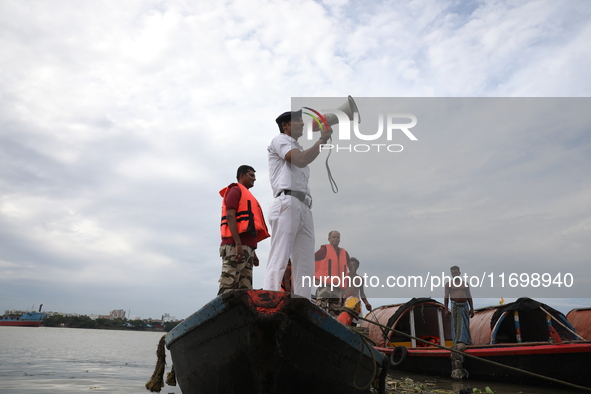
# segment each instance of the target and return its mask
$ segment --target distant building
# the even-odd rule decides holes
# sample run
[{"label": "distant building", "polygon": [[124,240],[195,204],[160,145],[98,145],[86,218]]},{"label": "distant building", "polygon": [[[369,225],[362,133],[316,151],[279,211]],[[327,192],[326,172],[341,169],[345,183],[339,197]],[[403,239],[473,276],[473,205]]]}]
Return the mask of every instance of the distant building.
[{"label": "distant building", "polygon": [[67,317],[69,316],[74,317],[78,317],[81,315],[77,313],[69,313],[57,312],[49,311],[45,313],[48,317],[53,316],[61,316]]},{"label": "distant building", "polygon": [[165,313],[162,317],[161,322],[162,320],[162,323],[173,321],[177,320],[176,319],[176,317],[172,316],[169,315],[171,314]]},{"label": "distant building", "polygon": [[[56,316],[71,316],[76,317],[80,316],[79,314],[75,313],[67,313],[59,312],[47,311],[43,313],[45,313],[47,317]],[[31,311],[15,310],[6,310],[4,315],[18,316],[22,315],[29,312]]]},{"label": "distant building", "polygon": [[125,315],[126,315],[125,311],[121,309],[117,310],[114,310],[110,311],[109,319],[125,319]]},{"label": "distant building", "polygon": [[[7,310],[3,313],[6,315],[19,316],[32,311],[18,310]],[[53,316],[57,315],[68,316],[78,316],[78,314],[70,314],[58,312],[46,311],[46,316]]]}]

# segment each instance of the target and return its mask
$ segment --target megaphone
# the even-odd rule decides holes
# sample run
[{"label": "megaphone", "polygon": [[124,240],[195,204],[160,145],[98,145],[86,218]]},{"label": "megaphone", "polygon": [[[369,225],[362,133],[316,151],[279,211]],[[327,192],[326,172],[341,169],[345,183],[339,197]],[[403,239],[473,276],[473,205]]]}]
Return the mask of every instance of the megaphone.
[{"label": "megaphone", "polygon": [[[354,114],[357,113],[357,120],[359,124],[361,121],[361,119],[358,108],[353,98],[349,94],[347,101],[339,107],[334,112],[339,111],[347,115],[350,121],[354,121],[355,117]],[[320,118],[320,125],[317,121],[313,123],[312,128],[313,131],[319,131],[321,125],[325,121],[330,126],[334,125],[339,123],[339,117],[334,113],[330,112],[326,114],[321,115],[317,112],[307,107],[303,107],[316,113]]]}]

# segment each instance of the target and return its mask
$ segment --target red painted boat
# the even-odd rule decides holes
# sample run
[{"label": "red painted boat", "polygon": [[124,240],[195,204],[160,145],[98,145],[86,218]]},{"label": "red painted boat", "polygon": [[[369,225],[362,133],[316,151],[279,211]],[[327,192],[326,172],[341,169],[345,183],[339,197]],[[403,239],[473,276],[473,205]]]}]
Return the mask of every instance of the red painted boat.
[{"label": "red painted boat", "polygon": [[591,340],[591,307],[586,308],[580,308],[571,310],[567,313],[566,317],[569,322],[575,330],[577,334],[587,340]]},{"label": "red painted boat", "polygon": [[[561,313],[546,305],[527,298],[505,305],[479,309],[472,320],[471,329],[474,345],[467,346],[465,354],[480,358],[465,357],[463,365],[470,379],[500,380],[510,382],[541,384],[549,384],[548,380],[531,376],[517,370],[491,364],[487,360],[580,386],[591,388],[591,380],[588,376],[588,367],[591,363],[591,342],[577,340],[569,323]],[[366,319],[372,320],[406,334],[450,347],[451,332],[449,319],[445,317],[445,307],[433,299],[414,299],[405,304],[393,305],[378,308],[367,315]],[[432,346],[416,340],[409,340],[404,335],[388,332],[368,322],[363,322],[362,326],[368,327],[371,339],[377,343],[376,349],[389,355],[395,368],[405,371],[450,377],[452,370],[451,351]],[[516,331],[515,320],[516,315],[521,326]]]}]

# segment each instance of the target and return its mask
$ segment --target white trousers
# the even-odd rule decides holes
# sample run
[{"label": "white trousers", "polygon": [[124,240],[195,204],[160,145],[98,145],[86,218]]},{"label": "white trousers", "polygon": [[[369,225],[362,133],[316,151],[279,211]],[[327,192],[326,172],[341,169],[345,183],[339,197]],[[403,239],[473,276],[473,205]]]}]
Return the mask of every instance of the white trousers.
[{"label": "white trousers", "polygon": [[314,273],[314,244],[315,240],[313,218],[311,209],[297,198],[290,195],[282,194],[276,198],[269,211],[268,217],[271,228],[271,242],[269,256],[265,273],[264,290],[280,291],[284,272],[291,257],[292,266],[293,293],[311,300],[312,284]]}]

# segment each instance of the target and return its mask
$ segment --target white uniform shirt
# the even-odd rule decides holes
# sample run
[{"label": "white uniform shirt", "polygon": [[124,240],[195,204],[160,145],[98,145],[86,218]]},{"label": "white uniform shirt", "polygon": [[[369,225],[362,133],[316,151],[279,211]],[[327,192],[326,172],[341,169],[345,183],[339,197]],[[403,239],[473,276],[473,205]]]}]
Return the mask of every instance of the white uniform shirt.
[{"label": "white uniform shirt", "polygon": [[308,187],[308,182],[310,171],[308,166],[300,168],[295,165],[291,165],[285,158],[286,154],[293,149],[297,149],[303,152],[303,147],[293,138],[283,133],[279,133],[272,141],[268,148],[269,168],[270,181],[274,196],[276,197],[284,190],[289,190],[303,192],[310,196],[310,191]]}]

